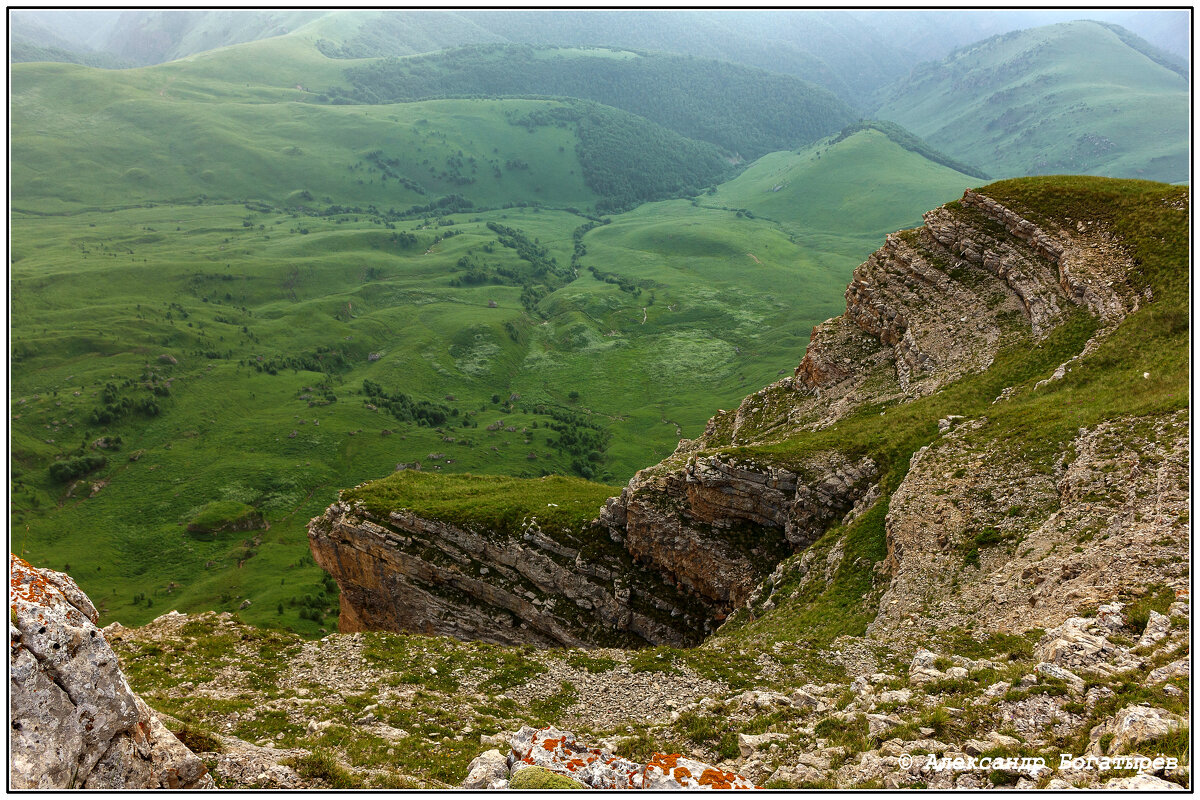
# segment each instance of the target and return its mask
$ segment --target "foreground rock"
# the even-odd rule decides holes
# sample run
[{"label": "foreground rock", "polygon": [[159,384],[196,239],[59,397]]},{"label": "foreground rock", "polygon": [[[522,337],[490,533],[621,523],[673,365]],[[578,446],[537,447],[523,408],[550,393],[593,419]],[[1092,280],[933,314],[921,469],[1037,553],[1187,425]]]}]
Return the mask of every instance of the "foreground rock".
[{"label": "foreground rock", "polygon": [[[571,788],[566,782],[573,782],[578,786],[599,789],[638,789],[661,790],[696,789],[756,789],[753,783],[744,777],[678,754],[655,753],[647,764],[642,764],[578,743],[572,733],[552,727],[539,730],[526,726],[512,736],[510,752],[506,759],[498,750],[487,751],[471,762],[464,788]],[[558,781],[542,774],[544,772],[560,777]],[[537,771],[533,780],[525,775],[531,771]]]},{"label": "foreground rock", "polygon": [[35,568],[16,556],[10,556],[10,744],[9,783],[14,789],[214,788],[205,765],[165,728],[153,711],[132,692],[119,668],[118,659],[95,623],[99,616],[89,599],[66,574]]}]

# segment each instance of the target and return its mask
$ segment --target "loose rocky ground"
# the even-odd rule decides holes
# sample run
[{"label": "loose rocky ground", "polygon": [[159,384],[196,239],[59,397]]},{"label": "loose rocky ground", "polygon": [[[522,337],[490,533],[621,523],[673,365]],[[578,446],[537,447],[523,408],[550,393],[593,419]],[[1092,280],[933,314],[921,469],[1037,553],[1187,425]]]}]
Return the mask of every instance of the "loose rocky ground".
[{"label": "loose rocky ground", "polygon": [[[204,758],[219,785],[229,787],[449,787],[466,781],[473,760],[487,750],[508,754],[516,731],[553,725],[569,729],[582,745],[645,765],[658,754],[678,754],[769,787],[1013,787],[1108,786],[1118,780],[1149,788],[1188,785],[1189,632],[1187,599],[1165,594],[1098,606],[1093,616],[1069,618],[1056,628],[1020,636],[965,636],[938,644],[940,652],[896,650],[844,636],[831,651],[807,659],[785,647],[753,659],[717,642],[691,650],[548,650],[503,648],[442,638],[379,633],[333,634],[317,642],[247,627],[229,615],[167,615],[142,629],[105,628],[133,688],[166,716],[169,727]],[[1062,769],[1062,753],[1078,756],[1142,755],[1152,760],[1146,769]],[[830,662],[858,660],[868,651],[878,672],[858,674]],[[1045,760],[981,767],[966,760],[998,756]],[[1152,762],[1159,756],[1181,759],[1176,769]],[[928,757],[950,758],[951,768],[941,769]],[[812,679],[819,662],[827,664],[819,679]]]}]

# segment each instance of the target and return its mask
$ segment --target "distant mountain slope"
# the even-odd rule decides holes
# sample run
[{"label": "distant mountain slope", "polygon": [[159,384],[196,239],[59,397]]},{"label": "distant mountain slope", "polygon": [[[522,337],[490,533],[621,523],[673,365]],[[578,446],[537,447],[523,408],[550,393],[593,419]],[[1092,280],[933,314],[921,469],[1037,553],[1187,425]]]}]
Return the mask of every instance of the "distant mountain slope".
[{"label": "distant mountain slope", "polygon": [[894,142],[885,132],[870,127],[841,138],[832,136],[796,153],[787,151],[768,154],[747,167],[742,173],[700,200],[704,204],[738,209],[779,222],[786,229],[808,240],[823,235],[821,231],[846,231],[846,219],[854,219],[854,231],[864,239],[860,259],[872,250],[879,237],[894,229],[918,224],[921,205],[931,206],[983,181],[935,162]]},{"label": "distant mountain slope", "polygon": [[82,42],[66,38],[44,23],[37,17],[28,13],[12,12],[9,18],[9,63],[45,61],[76,63],[100,67],[124,67],[133,66],[130,62],[110,53],[97,52]]},{"label": "distant mountain slope", "polygon": [[590,99],[643,116],[683,135],[715,144],[749,159],[773,150],[796,147],[833,132],[853,119],[853,111],[831,93],[794,77],[707,59],[604,49],[567,49],[520,46],[482,46],[411,58],[382,60],[346,69],[346,81],[353,87],[349,92],[334,86],[328,93],[336,102],[385,103],[463,95],[502,96],[549,95]]},{"label": "distant mountain slope", "polygon": [[959,50],[940,63],[922,65],[890,91],[891,99],[879,109],[876,116],[901,123],[939,149],[997,175],[1082,173],[1180,182],[1188,178],[1188,85],[1178,72],[1152,57],[1154,49],[1127,31],[1099,23],[1075,22],[1001,35]]},{"label": "distant mountain slope", "polygon": [[[597,104],[539,100],[445,100],[399,106],[333,107],[293,101],[309,97],[298,84],[322,73],[302,60],[289,60],[299,45],[285,38],[229,48],[165,66],[118,72],[99,72],[63,64],[22,64],[12,67],[12,183],[17,208],[47,212],[101,205],[175,201],[258,199],[311,206],[358,205],[401,211],[457,194],[482,207],[529,203],[610,209],[700,190],[719,179],[729,167],[714,145],[688,139],[636,115]],[[241,88],[233,74],[267,63],[271,81],[298,82],[290,89]]]},{"label": "distant mountain slope", "polygon": [[[155,64],[230,45],[290,34],[318,43],[330,57],[359,58],[408,55],[479,43],[609,46],[677,53],[734,62],[800,77],[822,86],[861,111],[869,110],[876,91],[900,78],[919,61],[940,58],[958,46],[1007,31],[1080,19],[1094,19],[1124,26],[1186,60],[1188,10],[1102,9],[916,10],[760,9],[752,13],[730,9],[656,10],[410,9],[300,10],[266,9],[157,10],[17,9],[9,17],[14,32],[32,20],[56,32],[68,45],[53,45],[72,52],[91,51],[110,54],[116,63]],[[45,51],[47,58],[73,60],[70,56]]]}]

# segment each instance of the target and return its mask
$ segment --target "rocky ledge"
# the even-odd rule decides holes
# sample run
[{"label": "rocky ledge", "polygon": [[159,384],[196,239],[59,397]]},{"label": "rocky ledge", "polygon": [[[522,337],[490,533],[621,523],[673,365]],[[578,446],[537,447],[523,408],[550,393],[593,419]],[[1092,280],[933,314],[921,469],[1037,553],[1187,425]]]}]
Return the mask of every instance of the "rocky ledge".
[{"label": "rocky ledge", "polygon": [[10,554],[10,611],[9,707],[11,726],[9,742],[9,786],[15,789],[214,788],[206,766],[166,729],[155,713],[131,690],[103,633],[95,626],[98,616],[95,607],[67,574],[38,569]]},{"label": "rocky ledge", "polygon": [[748,778],[678,754],[654,753],[646,764],[642,764],[578,742],[572,733],[551,726],[540,730],[526,726],[510,736],[510,749],[507,756],[496,749],[485,752],[471,762],[468,775],[462,786],[469,789],[572,788],[669,790],[692,789],[757,789]]},{"label": "rocky ledge", "polygon": [[638,564],[601,530],[589,525],[583,531],[543,530],[535,517],[527,518],[515,536],[427,519],[405,511],[394,511],[385,520],[374,517],[364,508],[339,501],[309,524],[310,547],[317,563],[337,579],[340,589],[339,631],[385,630],[444,635],[499,644],[530,643],[547,646],[695,644],[712,629],[709,611],[679,589]]}]

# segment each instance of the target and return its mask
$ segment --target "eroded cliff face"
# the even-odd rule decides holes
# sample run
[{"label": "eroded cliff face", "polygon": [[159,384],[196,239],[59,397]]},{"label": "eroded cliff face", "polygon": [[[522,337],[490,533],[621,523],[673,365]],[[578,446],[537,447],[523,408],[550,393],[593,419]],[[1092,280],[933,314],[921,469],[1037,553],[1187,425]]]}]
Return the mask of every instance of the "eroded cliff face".
[{"label": "eroded cliff face", "polygon": [[[1144,299],[1129,283],[1130,256],[1103,226],[1081,219],[1066,227],[1035,224],[981,193],[968,190],[961,200],[926,213],[923,227],[894,234],[853,273],[844,314],[815,327],[808,351],[792,376],[747,397],[736,410],[717,412],[697,441],[684,440],[668,459],[636,474],[619,496],[609,499],[594,524],[566,546],[531,530],[507,540],[398,512],[381,521],[340,503],[309,526],[313,553],[342,586],[342,629],[414,630],[501,642],[560,644],[615,641],[672,643],[696,641],[734,611],[767,595],[755,589],[785,558],[803,551],[857,506],[860,512],[880,497],[880,466],[836,442],[783,459],[765,453],[772,445],[825,429],[868,406],[881,409],[932,395],[958,379],[987,370],[1006,346],[1041,341],[1075,314],[1096,317],[1092,338],[1074,360],[1091,351]],[[941,477],[924,477],[920,465],[935,462],[931,456],[913,458],[914,471],[896,493],[887,528],[891,557],[878,568],[897,583],[877,627],[911,626],[913,610],[896,599],[941,585],[944,574],[903,554],[930,547],[919,509]],[[1031,476],[1030,507],[1056,508],[1070,503],[1050,478]],[[944,600],[980,607],[1002,596],[981,591],[968,598],[960,590]],[[956,553],[971,531],[939,533]],[[1067,360],[1048,380],[1061,378],[1072,362]],[[1028,467],[1015,458],[1011,480]],[[952,482],[939,484],[942,494],[959,486]]]},{"label": "eroded cliff face", "polygon": [[633,557],[703,599],[721,620],[731,611],[744,605],[752,589],[782,558],[811,544],[831,523],[840,518],[870,489],[877,467],[869,457],[854,461],[831,451],[810,459],[801,470],[767,467],[721,455],[690,456],[676,471],[655,469],[638,472],[618,498],[610,498],[599,519],[615,540],[622,541]]},{"label": "eroded cliff face", "polygon": [[1135,596],[1153,585],[1187,593],[1189,572],[1189,439],[1187,414],[1182,413],[1116,420],[1083,430],[1051,459],[1033,459],[1001,447],[987,436],[987,419],[975,420],[952,429],[913,457],[909,471],[891,499],[886,522],[888,587],[869,633],[882,640],[918,642],[936,630],[985,620],[990,632],[1014,633],[1059,625],[1081,608],[1093,608],[1121,596]]},{"label": "eroded cliff face", "polygon": [[341,590],[339,631],[386,630],[445,635],[500,644],[532,643],[549,646],[695,644],[711,631],[706,608],[637,563],[609,540],[605,531],[589,526],[583,531],[543,531],[535,519],[528,520],[516,537],[421,518],[409,512],[392,512],[387,519],[375,519],[364,509],[340,501],[309,524],[310,547],[318,564],[337,578]]},{"label": "eroded cliff face", "polygon": [[214,788],[206,766],[166,729],[158,717],[128,686],[114,652],[95,624],[98,618],[95,607],[67,574],[37,568],[10,554],[10,650],[9,673],[9,786],[16,789],[123,789]]},{"label": "eroded cliff face", "polygon": [[814,328],[807,352],[793,375],[748,396],[736,410],[717,413],[696,446],[744,445],[780,439],[798,432],[827,427],[867,404],[905,402],[934,393],[952,381],[989,368],[1002,348],[1030,337],[1040,340],[1062,323],[1072,310],[1082,310],[1100,319],[1098,342],[1137,307],[1141,298],[1127,282],[1132,259],[1105,228],[1080,219],[1075,229],[1044,230],[984,195],[968,190],[961,200],[925,213],[923,227],[888,235],[884,245],[855,270],[846,292],[846,313]]}]

